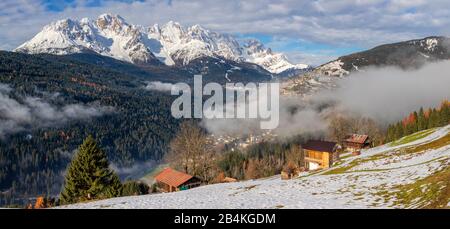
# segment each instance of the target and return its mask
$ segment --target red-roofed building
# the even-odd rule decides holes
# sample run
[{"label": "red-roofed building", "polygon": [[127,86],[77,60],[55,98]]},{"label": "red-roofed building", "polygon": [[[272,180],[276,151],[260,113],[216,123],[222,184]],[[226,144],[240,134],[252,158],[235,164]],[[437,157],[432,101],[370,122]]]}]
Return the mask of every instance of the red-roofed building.
[{"label": "red-roofed building", "polygon": [[158,186],[166,192],[173,192],[183,190],[185,190],[197,187],[201,185],[201,180],[198,178],[188,174],[174,170],[170,168],[166,168],[161,172],[157,175],[155,177],[156,183],[157,181]]},{"label": "red-roofed building", "polygon": [[369,137],[368,135],[352,134],[348,136],[347,137],[345,141],[344,139],[344,147],[349,151],[359,151],[370,146],[370,142]]}]

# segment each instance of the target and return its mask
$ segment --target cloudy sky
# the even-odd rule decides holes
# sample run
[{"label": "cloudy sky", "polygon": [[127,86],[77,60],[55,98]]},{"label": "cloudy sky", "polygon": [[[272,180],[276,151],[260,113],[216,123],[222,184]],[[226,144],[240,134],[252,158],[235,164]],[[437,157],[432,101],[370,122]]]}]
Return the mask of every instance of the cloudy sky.
[{"label": "cloudy sky", "polygon": [[103,13],[119,14],[130,23],[148,26],[156,23],[163,24],[170,20],[177,21],[186,26],[200,24],[209,29],[227,33],[244,38],[250,37],[259,39],[274,50],[285,52],[292,61],[316,65],[341,55],[370,48],[380,44],[435,35],[450,35],[450,1],[446,0],[315,0],[308,1],[290,0],[262,0],[246,1],[230,0],[224,1],[214,0],[60,0],[0,0],[0,50],[11,50],[32,37],[51,21],[66,18],[80,19],[84,17],[94,18]]}]

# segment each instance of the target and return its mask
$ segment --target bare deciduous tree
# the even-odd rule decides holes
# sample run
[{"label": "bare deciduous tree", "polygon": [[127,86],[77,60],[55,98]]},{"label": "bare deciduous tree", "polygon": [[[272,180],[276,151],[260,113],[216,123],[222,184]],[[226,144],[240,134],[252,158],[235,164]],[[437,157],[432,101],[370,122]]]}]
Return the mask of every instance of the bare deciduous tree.
[{"label": "bare deciduous tree", "polygon": [[216,158],[215,153],[207,137],[206,133],[193,122],[191,121],[185,121],[180,126],[180,130],[174,139],[171,141],[169,151],[166,157],[166,160],[171,166],[184,172],[198,177],[208,182],[212,180],[215,174],[215,160]]},{"label": "bare deciduous tree", "polygon": [[369,135],[372,140],[373,144],[378,145],[384,142],[384,136],[378,124],[372,119],[365,117],[360,117],[356,116],[350,117],[346,117],[339,115],[335,115],[337,116],[331,118],[329,126],[329,137],[334,140],[341,144],[345,139],[348,134],[365,134]]}]

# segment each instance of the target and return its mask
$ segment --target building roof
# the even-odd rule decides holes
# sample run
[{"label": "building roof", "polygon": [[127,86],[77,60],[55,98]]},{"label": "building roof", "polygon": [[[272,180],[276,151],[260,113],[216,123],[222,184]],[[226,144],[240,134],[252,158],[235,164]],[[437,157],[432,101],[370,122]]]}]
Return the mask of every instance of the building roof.
[{"label": "building roof", "polygon": [[164,183],[173,187],[178,187],[193,178],[193,176],[185,173],[174,170],[170,168],[166,168],[161,172],[154,177],[156,181]]},{"label": "building roof", "polygon": [[303,145],[303,149],[316,151],[325,152],[334,152],[334,150],[337,144],[336,142],[332,142],[316,140],[310,140],[305,144]]},{"label": "building roof", "polygon": [[368,135],[352,134],[344,141],[349,142],[363,144],[366,142],[369,136]]}]

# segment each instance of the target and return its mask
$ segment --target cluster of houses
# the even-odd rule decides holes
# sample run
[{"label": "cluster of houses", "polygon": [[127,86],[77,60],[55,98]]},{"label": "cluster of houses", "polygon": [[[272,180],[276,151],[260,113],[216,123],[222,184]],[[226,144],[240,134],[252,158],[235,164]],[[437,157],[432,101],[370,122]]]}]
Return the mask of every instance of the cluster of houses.
[{"label": "cluster of houses", "polygon": [[226,145],[231,151],[240,150],[246,149],[247,147],[264,141],[268,141],[272,140],[276,138],[276,135],[269,130],[270,131],[263,132],[257,135],[250,134],[244,137],[239,135],[235,136],[229,135],[218,135],[210,134],[209,138],[214,146],[220,148],[225,146]]},{"label": "cluster of houses", "polygon": [[[352,153],[355,155],[359,155],[361,150],[370,147],[371,143],[368,135],[352,134],[346,137],[342,146],[335,142],[316,140],[310,140],[302,146],[304,153],[305,170],[317,170],[330,168],[333,164],[339,160],[339,157],[342,152],[347,152]],[[200,186],[202,184],[202,180],[196,177],[170,168],[167,168],[154,177],[159,188],[164,192],[172,192],[190,189]],[[294,177],[293,174],[282,174],[282,178],[287,179]],[[228,177],[229,181],[223,181],[226,182],[233,182],[237,180]]]}]

